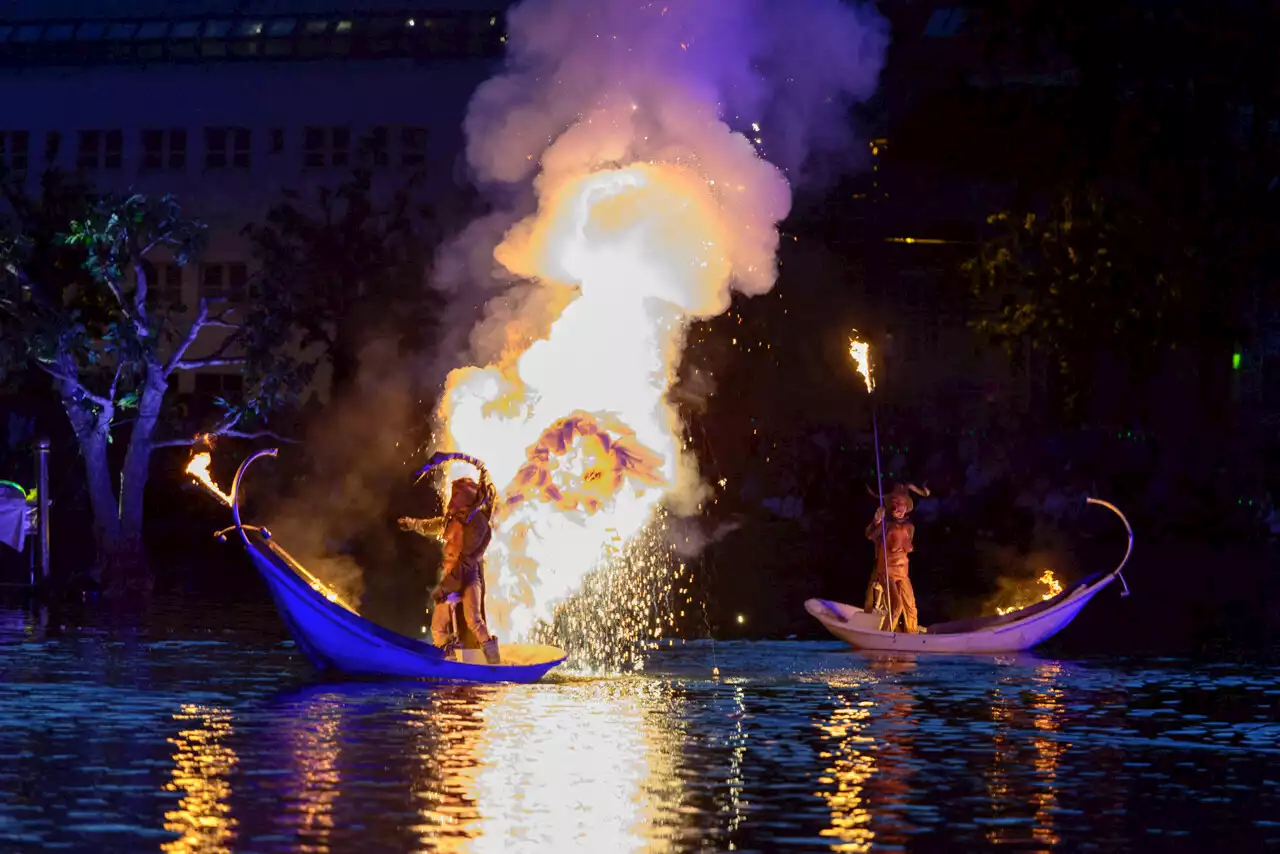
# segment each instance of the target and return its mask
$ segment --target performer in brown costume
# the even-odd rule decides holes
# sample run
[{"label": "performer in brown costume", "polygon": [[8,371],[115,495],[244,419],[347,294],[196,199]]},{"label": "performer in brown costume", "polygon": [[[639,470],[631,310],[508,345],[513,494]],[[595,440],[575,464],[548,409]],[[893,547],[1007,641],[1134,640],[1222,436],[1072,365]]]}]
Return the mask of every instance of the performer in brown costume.
[{"label": "performer in brown costume", "polygon": [[[886,497],[890,517],[885,520],[885,507],[878,508],[872,521],[865,531],[867,538],[875,544],[876,563],[868,586],[864,611],[874,612],[877,602],[877,585],[889,596],[891,612],[886,630],[895,630],[899,619],[905,619],[905,632],[919,634],[918,615],[914,593],[909,577],[909,555],[913,550],[914,524],[907,519],[914,506],[908,487],[900,484]],[[884,521],[884,533],[880,524]]]},{"label": "performer in brown costume", "polygon": [[501,663],[497,639],[490,634],[484,619],[483,600],[484,594],[483,557],[492,536],[488,506],[482,506],[482,489],[472,478],[459,478],[452,482],[450,499],[445,516],[428,519],[401,518],[398,523],[402,529],[426,536],[438,536],[443,542],[443,564],[440,584],[431,592],[435,604],[431,624],[433,644],[442,647],[449,642],[452,615],[448,595],[461,593],[461,609],[465,623],[481,645],[487,662],[491,664]]}]

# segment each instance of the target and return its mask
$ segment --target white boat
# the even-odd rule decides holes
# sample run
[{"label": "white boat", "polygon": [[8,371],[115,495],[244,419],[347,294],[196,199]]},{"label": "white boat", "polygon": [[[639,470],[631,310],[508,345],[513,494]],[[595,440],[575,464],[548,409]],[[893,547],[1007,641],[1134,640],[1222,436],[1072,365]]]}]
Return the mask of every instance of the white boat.
[{"label": "white boat", "polygon": [[811,599],[805,602],[806,610],[834,635],[857,649],[864,650],[946,653],[1006,653],[1027,650],[1045,641],[1065,628],[1092,598],[1118,578],[1124,588],[1122,596],[1129,596],[1129,590],[1122,574],[1132,552],[1133,532],[1127,520],[1118,508],[1105,501],[1088,497],[1087,503],[1108,508],[1119,517],[1128,532],[1128,544],[1124,557],[1115,569],[1107,573],[1098,573],[1075,582],[1053,598],[1008,614],[935,624],[920,634],[879,630],[883,615],[850,605],[823,599]]}]

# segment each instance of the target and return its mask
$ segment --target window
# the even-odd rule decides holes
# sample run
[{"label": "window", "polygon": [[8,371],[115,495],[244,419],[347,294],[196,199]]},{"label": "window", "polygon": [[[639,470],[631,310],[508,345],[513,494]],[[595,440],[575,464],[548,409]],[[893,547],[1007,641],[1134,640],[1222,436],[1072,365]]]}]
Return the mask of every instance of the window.
[{"label": "window", "polygon": [[216,169],[225,168],[229,165],[238,169],[248,169],[251,165],[251,138],[249,128],[205,128],[205,169]]},{"label": "window", "polygon": [[142,131],[142,169],[147,170],[159,170],[166,169],[178,171],[184,170],[186,166],[187,136],[185,129],[176,128],[167,130],[151,129]]},{"label": "window", "polygon": [[137,29],[137,24],[129,22],[113,23],[107,31],[106,37],[111,40],[116,40],[120,41],[132,39]]},{"label": "window", "polygon": [[148,303],[169,308],[177,307],[183,304],[183,295],[182,291],[183,279],[183,268],[176,263],[160,264],[153,274],[152,280],[149,284],[148,297]]},{"label": "window", "polygon": [[268,153],[275,155],[283,154],[284,148],[284,130],[281,128],[273,128],[269,130],[268,145]]},{"label": "window", "polygon": [[195,393],[201,397],[231,399],[238,399],[243,396],[244,386],[244,379],[242,375],[237,373],[215,373],[201,372],[195,374],[194,381]]},{"label": "window", "polygon": [[231,301],[243,300],[246,294],[248,276],[246,264],[240,263],[217,264],[201,264],[201,297],[212,300],[223,299]]},{"label": "window", "polygon": [[369,137],[364,140],[361,147],[362,160],[375,167],[389,167],[389,135],[388,128],[384,126],[379,126],[372,129]]},{"label": "window", "polygon": [[8,171],[14,173],[25,173],[28,167],[29,153],[29,131],[0,131],[0,164]]},{"label": "window", "polygon": [[163,39],[169,27],[168,22],[147,22],[142,24],[136,34],[136,38],[141,39],[150,40]]},{"label": "window", "polygon": [[84,130],[78,132],[77,159],[77,167],[85,170],[100,169],[112,170],[121,168],[123,151],[123,132],[119,130]]},{"label": "window", "polygon": [[48,131],[45,137],[45,162],[47,166],[54,166],[57,162],[61,149],[61,133],[58,131]]},{"label": "window", "polygon": [[106,24],[100,23],[82,23],[76,31],[76,40],[98,40],[103,38],[106,33]]},{"label": "window", "polygon": [[205,150],[204,169],[210,169],[225,168],[227,164],[227,133],[225,128],[205,128]]},{"label": "window", "polygon": [[228,283],[227,288],[228,298],[234,301],[242,301],[246,294],[248,277],[246,264],[241,263],[227,264],[227,275]]},{"label": "window", "polygon": [[401,132],[401,166],[420,166],[426,163],[427,132],[426,128],[418,127],[402,127]]},{"label": "window", "polygon": [[304,132],[304,166],[314,168],[325,166],[326,140],[326,133],[324,128],[314,127],[307,127]]},{"label": "window", "polygon": [[123,157],[123,132],[119,130],[110,130],[105,133],[104,146],[105,146],[103,167],[110,170],[121,169]]},{"label": "window", "polygon": [[345,166],[349,165],[351,142],[349,129],[341,127],[330,128],[331,134],[331,163],[335,166]]},{"label": "window", "polygon": [[350,163],[351,143],[350,129],[343,127],[318,127],[312,126],[304,129],[304,166],[310,168],[321,168],[327,166],[346,166]]}]

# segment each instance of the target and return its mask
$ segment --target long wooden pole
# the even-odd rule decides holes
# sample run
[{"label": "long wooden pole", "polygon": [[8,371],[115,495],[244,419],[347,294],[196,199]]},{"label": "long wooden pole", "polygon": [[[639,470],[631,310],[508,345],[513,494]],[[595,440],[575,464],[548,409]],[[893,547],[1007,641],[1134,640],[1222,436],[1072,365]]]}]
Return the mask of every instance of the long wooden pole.
[{"label": "long wooden pole", "polygon": [[884,575],[888,613],[887,619],[889,623],[888,630],[892,633],[896,628],[896,621],[893,616],[892,603],[891,583],[889,576],[887,541],[887,511],[884,502],[878,434],[878,424],[874,398],[872,404],[873,433],[875,449],[877,480],[881,514],[880,522],[882,537],[882,558],[885,571]]},{"label": "long wooden pole", "polygon": [[38,443],[38,504],[41,572],[42,582],[47,585],[50,577],[50,534],[49,511],[50,505],[48,467],[50,440],[42,437]]}]

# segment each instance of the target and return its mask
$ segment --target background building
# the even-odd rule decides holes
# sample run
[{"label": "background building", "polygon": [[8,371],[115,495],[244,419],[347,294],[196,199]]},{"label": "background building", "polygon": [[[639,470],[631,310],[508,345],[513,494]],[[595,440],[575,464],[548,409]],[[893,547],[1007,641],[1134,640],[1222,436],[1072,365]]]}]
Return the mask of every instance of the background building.
[{"label": "background building", "polygon": [[[0,158],[11,180],[25,180],[30,189],[47,165],[81,174],[99,190],[177,194],[187,212],[210,225],[209,244],[198,266],[163,265],[156,271],[162,297],[194,305],[199,296],[237,298],[245,295],[254,268],[242,227],[261,218],[286,190],[339,185],[357,164],[372,169],[377,186],[401,186],[411,173],[422,173],[428,193],[445,191],[461,173],[461,122],[472,91],[490,72],[503,47],[501,0],[370,0],[341,4],[279,0],[22,0],[0,4],[0,98],[7,107],[0,131]],[[210,371],[181,380],[214,392],[232,389],[242,380],[238,373]]]}]

